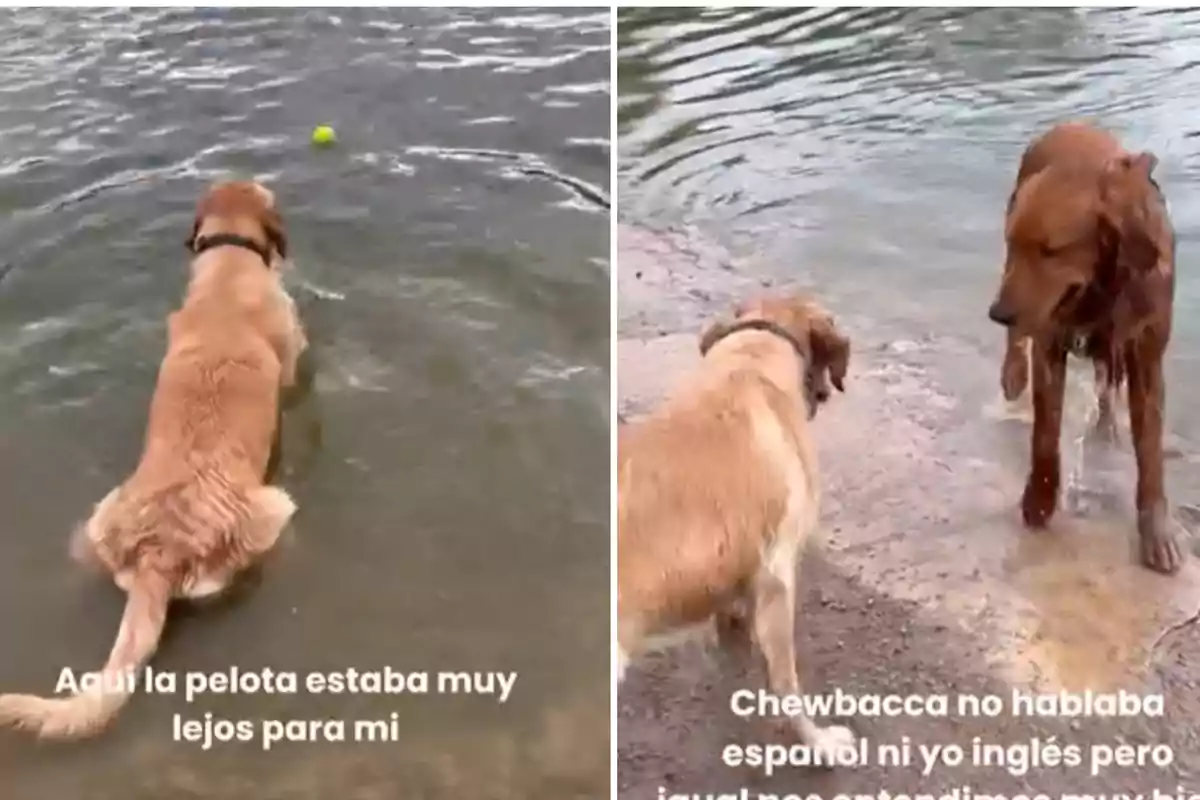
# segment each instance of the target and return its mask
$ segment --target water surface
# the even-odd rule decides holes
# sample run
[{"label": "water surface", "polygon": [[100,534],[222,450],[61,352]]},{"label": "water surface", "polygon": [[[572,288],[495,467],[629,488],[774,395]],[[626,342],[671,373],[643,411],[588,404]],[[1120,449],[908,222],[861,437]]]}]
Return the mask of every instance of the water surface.
[{"label": "water surface", "polygon": [[[176,698],[136,697],[110,733],[85,746],[33,748],[18,736],[0,736],[0,768],[7,798],[214,798],[607,796],[607,557],[609,32],[606,10],[28,10],[0,15],[0,275],[0,502],[6,521],[0,545],[0,688],[49,692],[61,667],[98,668],[115,633],[122,600],[115,590],[74,570],[65,559],[68,530],[135,462],[168,314],[185,286],[190,213],[200,191],[217,177],[256,177],[274,187],[289,227],[294,268],[287,276],[309,328],[316,364],[315,391],[286,422],[282,481],[299,503],[293,538],[261,585],[228,608],[187,615],[171,628],[157,665],[171,670],[359,668],[517,670],[521,675],[507,706],[479,697],[214,696],[187,708]],[[386,716],[398,712],[399,742],[369,745],[291,744],[268,753],[237,743],[206,752],[171,741],[171,714],[233,718]],[[307,138],[317,123],[338,129],[336,147],[313,149]]]}]

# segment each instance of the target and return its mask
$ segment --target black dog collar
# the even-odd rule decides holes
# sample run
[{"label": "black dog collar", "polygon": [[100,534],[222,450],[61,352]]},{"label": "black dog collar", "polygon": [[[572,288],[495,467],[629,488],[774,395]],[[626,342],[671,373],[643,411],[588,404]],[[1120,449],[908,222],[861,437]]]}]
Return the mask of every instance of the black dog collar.
[{"label": "black dog collar", "polygon": [[224,246],[234,246],[249,250],[259,256],[268,267],[271,263],[270,252],[269,248],[247,237],[230,233],[219,233],[202,237],[195,240],[192,247],[192,252],[197,255],[214,248]]},{"label": "black dog collar", "polygon": [[801,359],[807,361],[809,353],[791,333],[777,323],[763,319],[747,319],[735,323],[725,328],[707,344],[707,347],[702,350],[701,355],[706,355],[708,351],[720,341],[736,333],[748,330],[756,330],[770,333],[784,340],[789,343]]}]

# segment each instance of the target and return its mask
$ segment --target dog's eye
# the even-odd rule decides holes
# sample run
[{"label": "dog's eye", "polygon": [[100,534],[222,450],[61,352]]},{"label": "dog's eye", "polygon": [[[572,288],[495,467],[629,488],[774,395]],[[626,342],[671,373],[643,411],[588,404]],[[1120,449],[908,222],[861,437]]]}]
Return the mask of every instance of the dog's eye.
[{"label": "dog's eye", "polygon": [[1039,244],[1039,252],[1042,257],[1047,258],[1051,258],[1056,256],[1061,253],[1062,248],[1054,247],[1045,243]]}]

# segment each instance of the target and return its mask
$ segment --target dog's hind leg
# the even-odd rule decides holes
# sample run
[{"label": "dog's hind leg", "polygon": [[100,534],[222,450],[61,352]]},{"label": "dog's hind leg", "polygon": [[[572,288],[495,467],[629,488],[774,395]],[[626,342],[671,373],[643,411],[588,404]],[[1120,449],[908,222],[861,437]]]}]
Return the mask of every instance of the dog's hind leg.
[{"label": "dog's hind leg", "polygon": [[267,485],[253,490],[250,495],[251,503],[255,513],[252,518],[245,523],[241,531],[241,541],[244,551],[252,562],[257,560],[273,549],[297,508],[295,503],[287,492],[280,488]]},{"label": "dog's hind leg", "polygon": [[296,508],[295,504],[284,490],[271,486],[263,486],[250,491],[251,516],[241,524],[230,544],[229,559],[218,569],[198,577],[180,596],[190,601],[209,601],[227,596],[231,588],[248,586],[256,582],[263,559],[275,546]]},{"label": "dog's hind leg", "polygon": [[[753,627],[754,619],[753,593],[747,585],[745,592],[726,604],[714,614],[715,648],[711,654],[720,678],[714,687],[723,697],[732,697],[736,692],[745,688],[749,669],[753,667],[754,641]],[[753,731],[747,731],[748,735],[753,735]]]},{"label": "dog's hind leg", "polygon": [[[757,641],[767,665],[770,688],[775,696],[800,695],[801,689],[797,674],[794,637],[795,607],[795,583],[798,542],[778,542],[768,551],[766,560],[754,583],[754,622]],[[802,712],[791,718],[790,723],[803,745],[811,748],[819,764],[833,767],[838,751],[855,746],[856,737],[849,728],[837,725],[822,727]]]},{"label": "dog's hind leg", "polygon": [[740,655],[748,649],[752,642],[751,628],[753,616],[753,597],[748,592],[746,596],[739,596],[716,613],[714,621],[717,641],[721,650],[728,654]]}]

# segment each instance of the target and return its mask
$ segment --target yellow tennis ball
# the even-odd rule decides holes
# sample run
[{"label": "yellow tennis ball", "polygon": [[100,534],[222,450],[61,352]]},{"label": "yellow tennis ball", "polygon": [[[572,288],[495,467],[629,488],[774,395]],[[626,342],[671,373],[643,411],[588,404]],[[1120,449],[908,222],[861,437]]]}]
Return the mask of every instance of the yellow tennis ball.
[{"label": "yellow tennis ball", "polygon": [[336,134],[334,130],[331,126],[324,125],[320,125],[313,129],[311,140],[314,145],[328,145],[336,142]]}]

